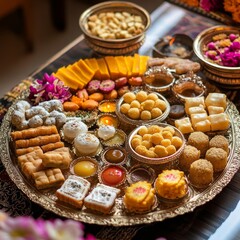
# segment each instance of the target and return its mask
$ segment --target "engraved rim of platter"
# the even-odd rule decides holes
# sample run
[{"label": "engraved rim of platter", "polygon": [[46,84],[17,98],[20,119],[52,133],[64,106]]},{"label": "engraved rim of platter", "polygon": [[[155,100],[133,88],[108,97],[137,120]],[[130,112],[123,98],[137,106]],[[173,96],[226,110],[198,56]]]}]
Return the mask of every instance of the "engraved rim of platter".
[{"label": "engraved rim of platter", "polygon": [[[232,145],[227,166],[214,182],[210,186],[200,193],[196,193],[191,196],[189,200],[184,202],[178,206],[162,210],[159,207],[153,211],[145,214],[128,215],[127,213],[121,211],[122,205],[122,200],[118,198],[116,201],[114,213],[109,215],[102,215],[87,211],[78,210],[60,204],[55,201],[54,192],[50,193],[41,192],[31,185],[23,175],[16,164],[11,158],[10,149],[10,145],[11,117],[16,101],[9,109],[4,118],[1,127],[0,144],[1,158],[2,162],[5,167],[7,172],[12,180],[20,190],[21,190],[27,195],[30,200],[40,205],[47,210],[51,211],[58,215],[87,223],[101,225],[126,226],[150,223],[174,217],[192,211],[197,207],[202,205],[211,200],[230,182],[234,175],[238,171],[240,164],[240,116],[236,107],[232,102],[229,102],[229,106],[227,112],[230,117],[231,123],[231,127],[229,130],[230,141]],[[18,99],[22,99],[26,98],[27,91],[24,91],[19,97]]]}]

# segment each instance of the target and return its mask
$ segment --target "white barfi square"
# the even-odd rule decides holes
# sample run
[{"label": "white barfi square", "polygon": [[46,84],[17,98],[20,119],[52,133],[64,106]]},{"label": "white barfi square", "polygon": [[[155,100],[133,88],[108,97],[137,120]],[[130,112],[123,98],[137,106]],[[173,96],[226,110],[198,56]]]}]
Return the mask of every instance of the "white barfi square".
[{"label": "white barfi square", "polygon": [[107,186],[103,184],[98,183],[94,189],[91,192],[84,200],[84,204],[87,208],[99,211],[103,213],[109,213],[111,210],[115,202],[115,200],[120,191],[119,189],[113,187]]},{"label": "white barfi square", "polygon": [[65,181],[61,187],[61,188],[56,191],[56,195],[58,198],[58,199],[62,201],[70,204],[78,208],[81,208],[83,204],[83,200],[89,191],[91,186],[90,182],[85,179],[84,178],[72,175],[65,180]]}]

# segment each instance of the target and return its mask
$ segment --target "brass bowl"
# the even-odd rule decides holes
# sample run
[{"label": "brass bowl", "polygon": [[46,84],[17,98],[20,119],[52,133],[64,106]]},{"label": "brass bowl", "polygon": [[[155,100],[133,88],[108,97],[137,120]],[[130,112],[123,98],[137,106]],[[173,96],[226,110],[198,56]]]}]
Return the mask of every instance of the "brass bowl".
[{"label": "brass bowl", "polygon": [[[211,80],[216,81],[222,84],[232,85],[234,79],[234,83],[236,84],[236,80],[240,85],[240,76],[239,78],[240,67],[229,67],[220,65],[210,60],[206,57],[204,55],[204,46],[210,42],[212,41],[212,37],[216,35],[224,33],[227,34],[235,33],[236,34],[240,34],[240,28],[230,26],[218,25],[220,26],[215,26],[207,29],[201,32],[195,39],[193,44],[193,48],[194,52],[199,59],[200,59],[201,63],[205,70],[206,71],[210,73],[209,75]],[[220,82],[218,77],[225,78],[225,80]]]},{"label": "brass bowl", "polygon": [[[149,13],[143,8],[136,4],[130,2],[114,1],[109,1],[107,2],[103,2],[95,5],[91,7],[84,11],[80,17],[79,22],[80,27],[84,35],[85,39],[87,43],[94,51],[103,55],[119,55],[128,54],[138,50],[144,42],[146,30],[149,28],[151,22]],[[125,12],[136,15],[141,16],[144,27],[145,27],[142,32],[134,36],[126,38],[112,39],[104,39],[94,35],[88,30],[87,22],[89,17],[95,14],[105,13],[103,12]]]}]

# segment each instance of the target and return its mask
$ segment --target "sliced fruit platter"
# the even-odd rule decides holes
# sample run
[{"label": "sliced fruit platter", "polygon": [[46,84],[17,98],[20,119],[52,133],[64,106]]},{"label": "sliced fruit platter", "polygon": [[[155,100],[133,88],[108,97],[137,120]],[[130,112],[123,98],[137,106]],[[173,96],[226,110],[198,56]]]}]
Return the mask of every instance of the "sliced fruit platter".
[{"label": "sliced fruit platter", "polygon": [[[193,210],[216,196],[231,179],[240,166],[238,156],[240,149],[239,117],[236,107],[227,98],[225,94],[217,92],[205,92],[205,95],[188,97],[181,101],[169,89],[159,92],[159,87],[172,70],[178,73],[171,80],[191,71],[194,77],[200,69],[200,65],[192,61],[172,58],[160,59],[135,54],[131,56],[108,56],[100,58],[82,59],[70,65],[61,67],[52,73],[45,73],[41,79],[34,79],[28,91],[24,92],[10,108],[4,119],[1,129],[1,158],[11,178],[22,191],[33,201],[62,216],[85,222],[106,225],[123,226],[161,221]],[[157,83],[156,92],[145,88],[146,84]],[[152,67],[161,69],[151,75],[147,74]],[[163,68],[171,69],[165,76]],[[188,74],[185,81],[191,81]]]}]

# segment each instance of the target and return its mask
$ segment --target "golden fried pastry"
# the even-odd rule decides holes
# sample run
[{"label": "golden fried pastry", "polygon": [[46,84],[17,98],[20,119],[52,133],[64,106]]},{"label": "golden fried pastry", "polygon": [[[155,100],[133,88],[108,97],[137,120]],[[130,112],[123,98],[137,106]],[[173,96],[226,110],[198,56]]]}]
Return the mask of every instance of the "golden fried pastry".
[{"label": "golden fried pastry", "polygon": [[209,115],[217,114],[222,113],[225,111],[223,107],[215,106],[209,106],[207,107]]},{"label": "golden fried pastry", "polygon": [[202,105],[199,106],[191,107],[188,109],[189,113],[189,115],[193,114],[202,113],[206,113],[206,111]]},{"label": "golden fried pastry", "polygon": [[213,180],[213,166],[210,162],[205,159],[200,159],[195,161],[190,165],[189,174],[189,179],[192,184],[197,187],[205,187],[209,185]]},{"label": "golden fried pastry", "polygon": [[130,185],[126,190],[125,193],[123,200],[125,206],[129,211],[136,212],[142,212],[150,210],[153,205],[155,201],[155,191],[152,187],[151,184],[145,181],[140,181]]},{"label": "golden fried pastry", "polygon": [[214,172],[219,172],[223,170],[226,167],[227,163],[227,152],[225,151],[221,148],[215,147],[211,147],[211,148],[207,150],[205,158],[212,163]]},{"label": "golden fried pastry", "polygon": [[61,147],[63,148],[59,148],[52,151],[49,151],[43,154],[42,161],[43,166],[47,168],[52,168],[50,167],[56,168],[65,169],[69,168],[70,163],[72,160],[72,158],[70,154],[69,149],[68,147]]},{"label": "golden fried pastry", "polygon": [[205,105],[204,96],[200,96],[202,97],[187,98],[185,101],[185,110],[188,115],[189,113],[189,109],[192,107],[203,107],[205,110]]},{"label": "golden fried pastry", "polygon": [[16,149],[16,155],[19,156],[32,152],[39,149],[39,146],[34,146],[36,147],[30,147],[26,148]]},{"label": "golden fried pastry", "polygon": [[170,170],[163,170],[163,172],[159,174],[156,180],[155,185],[156,193],[161,197],[168,199],[176,199],[184,197],[187,193],[188,189],[187,181],[186,183],[184,172],[177,170],[172,169]]},{"label": "golden fried pastry", "polygon": [[227,138],[222,135],[218,135],[214,136],[210,141],[209,144],[209,148],[216,147],[221,148],[227,152],[228,154],[229,150],[229,142]]},{"label": "golden fried pastry", "polygon": [[33,178],[35,185],[37,189],[44,189],[56,187],[59,187],[64,183],[65,179],[60,169],[58,168],[50,168],[52,169],[48,169],[40,171],[33,173]]},{"label": "golden fried pastry", "polygon": [[214,93],[209,93],[207,97],[206,98],[205,102],[207,107],[212,106],[223,107],[224,109],[225,110],[227,106],[227,99],[226,94],[220,93],[216,93],[216,92]]},{"label": "golden fried pastry", "polygon": [[56,191],[56,195],[59,200],[67,203],[77,208],[81,208],[83,205],[83,201],[90,189],[91,184],[90,183],[90,182],[85,179],[84,178],[72,175],[70,175],[65,181],[61,187]]},{"label": "golden fried pastry", "polygon": [[179,164],[182,170],[189,171],[190,166],[192,163],[200,158],[200,150],[199,150],[193,146],[189,145],[187,145],[184,149],[182,153],[179,158]]},{"label": "golden fried pastry", "polygon": [[227,130],[230,126],[230,120],[227,114],[225,113],[221,113],[217,114],[209,115],[209,117],[208,118],[211,123],[211,129],[212,131],[216,131]]},{"label": "golden fried pastry", "polygon": [[60,135],[58,134],[53,134],[51,135],[47,135],[35,137],[34,138],[26,139],[16,140],[15,143],[16,148],[25,148],[35,146],[40,146],[45,145],[49,143],[59,142],[60,140]]},{"label": "golden fried pastry", "polygon": [[29,153],[22,155],[18,157],[18,162],[22,171],[27,178],[29,179],[32,177],[33,173],[43,169],[42,161],[43,153],[40,147],[38,147],[38,149]]},{"label": "golden fried pastry", "polygon": [[60,141],[59,142],[51,143],[44,145],[41,146],[41,148],[43,151],[44,152],[52,151],[53,150],[64,147],[64,143]]},{"label": "golden fried pastry", "polygon": [[188,144],[195,147],[199,150],[200,150],[200,156],[203,157],[205,156],[205,154],[209,147],[209,137],[205,134],[202,132],[197,131],[190,134],[188,140]]},{"label": "golden fried pastry", "polygon": [[207,132],[211,131],[211,122],[207,119],[200,121],[195,124],[194,126],[194,130],[197,131],[203,132]]},{"label": "golden fried pastry", "polygon": [[11,132],[11,136],[13,140],[24,139],[34,138],[40,136],[46,135],[57,134],[58,132],[56,126],[41,126],[39,127],[26,129],[24,130]]}]

